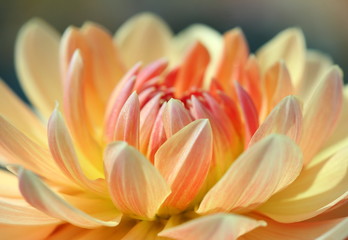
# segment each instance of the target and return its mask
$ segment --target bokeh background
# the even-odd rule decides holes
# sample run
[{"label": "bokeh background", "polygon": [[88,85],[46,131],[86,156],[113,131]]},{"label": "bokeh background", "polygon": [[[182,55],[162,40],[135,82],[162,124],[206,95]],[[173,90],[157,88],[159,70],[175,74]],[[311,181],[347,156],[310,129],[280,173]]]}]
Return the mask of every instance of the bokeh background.
[{"label": "bokeh background", "polygon": [[62,33],[69,25],[81,26],[87,19],[106,26],[112,33],[127,19],[138,12],[149,11],[156,13],[169,23],[175,33],[193,23],[204,23],[222,32],[237,26],[242,28],[248,40],[251,50],[254,51],[278,32],[285,28],[295,26],[300,27],[306,35],[307,47],[320,50],[331,56],[334,62],[340,66],[346,73],[345,80],[348,81],[348,0],[220,0],[178,0],[174,1],[164,0],[98,0],[10,0],[0,0],[0,77],[6,81],[21,97],[25,98],[19,87],[14,67],[14,45],[17,33],[21,26],[32,17],[39,17],[45,20]]}]

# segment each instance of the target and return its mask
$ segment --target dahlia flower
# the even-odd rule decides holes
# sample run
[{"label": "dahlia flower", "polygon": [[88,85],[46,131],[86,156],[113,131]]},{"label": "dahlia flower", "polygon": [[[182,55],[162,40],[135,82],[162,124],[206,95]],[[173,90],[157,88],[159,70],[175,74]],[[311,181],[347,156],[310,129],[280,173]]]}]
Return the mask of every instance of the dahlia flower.
[{"label": "dahlia flower", "polygon": [[0,85],[0,159],[4,170],[0,170],[0,234],[7,239],[147,239],[184,239],[188,240],[261,239],[344,239],[348,234],[348,126],[348,91],[342,82],[342,72],[326,55],[306,48],[302,32],[298,29],[288,29],[280,33],[258,50],[255,55],[251,54],[241,29],[235,28],[221,35],[205,25],[194,25],[175,36],[159,17],[145,13],[134,17],[124,24],[113,37],[99,25],[87,21],[81,28],[69,27],[62,36],[42,20],[34,19],[25,24],[20,31],[16,45],[16,66],[20,82],[32,105],[28,107],[2,81]]}]

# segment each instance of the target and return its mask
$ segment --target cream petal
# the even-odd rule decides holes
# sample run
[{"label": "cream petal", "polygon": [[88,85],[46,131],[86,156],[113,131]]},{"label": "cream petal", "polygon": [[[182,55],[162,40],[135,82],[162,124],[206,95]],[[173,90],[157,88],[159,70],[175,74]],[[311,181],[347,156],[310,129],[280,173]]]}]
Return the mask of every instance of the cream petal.
[{"label": "cream petal", "polygon": [[285,136],[281,135],[269,135],[255,144],[243,153],[232,165],[221,179],[206,195],[203,199],[197,211],[199,213],[226,211],[243,211],[252,209],[266,201],[274,194],[287,186],[296,179],[302,168],[302,155],[300,149],[292,140]]},{"label": "cream petal", "polygon": [[[4,83],[2,79],[0,79],[0,95],[2,99],[0,103],[0,115],[4,116],[8,121],[21,131],[31,138],[39,143],[43,144],[47,143],[45,130],[43,123],[25,103],[12,92],[10,88]],[[13,110],[16,109],[16,111]]]},{"label": "cream petal", "polygon": [[172,35],[171,31],[165,22],[159,17],[150,13],[143,13],[135,16],[130,19],[119,28],[115,35],[114,40],[120,51],[120,55],[125,64],[128,68],[132,66],[139,61],[140,61],[146,64],[158,59],[169,55],[170,41]]},{"label": "cream petal", "polygon": [[111,197],[115,205],[124,213],[143,219],[153,219],[159,208],[166,198],[170,193],[170,188],[157,170],[143,155],[134,148],[128,145],[124,142],[113,142],[106,147],[104,161],[106,178],[108,182]]},{"label": "cream petal", "polygon": [[43,21],[39,19],[32,19],[21,28],[17,39],[15,53],[15,63],[20,82],[28,97],[36,108],[38,109],[43,116],[48,118],[55,105],[55,101],[61,101],[63,95],[62,92],[62,87],[60,79],[59,60],[59,46],[60,36],[53,28]]},{"label": "cream petal", "polygon": [[257,210],[277,221],[286,223],[302,221],[311,218],[331,209],[334,206],[341,201],[348,199],[347,183],[348,181],[348,147],[346,147],[331,157],[329,158],[325,157],[316,159],[302,171],[301,175],[287,188],[275,195]]},{"label": "cream petal", "polygon": [[304,37],[302,31],[298,29],[294,28],[290,28],[281,32],[271,40],[259,49],[256,56],[260,64],[261,70],[264,73],[275,63],[281,60],[283,60],[288,68],[290,73],[291,78],[295,87],[298,85],[302,77],[305,65],[306,49]]},{"label": "cream petal", "polygon": [[273,133],[281,134],[289,136],[294,142],[299,143],[301,135],[302,129],[302,105],[296,97],[292,96],[288,96],[283,99],[272,111],[265,120],[260,126],[254,134],[252,138],[249,143],[249,147],[263,138]]},{"label": "cream petal", "polygon": [[303,131],[300,144],[304,154],[304,162],[305,164],[309,163],[314,155],[322,146],[334,130],[339,118],[342,108],[342,97],[343,93],[342,88],[342,72],[337,66],[330,69],[317,86],[313,93],[304,104],[303,111]]},{"label": "cream petal", "polygon": [[266,222],[257,220],[247,217],[239,215],[231,214],[213,214],[195,219],[181,225],[171,228],[165,230],[159,233],[159,236],[167,237],[175,239],[190,240],[208,240],[212,239],[217,240],[224,240],[226,239],[235,240],[246,233],[254,229],[262,226],[266,226]]},{"label": "cream petal", "polygon": [[164,204],[165,207],[182,210],[186,208],[197,195],[207,176],[211,164],[212,152],[212,131],[208,119],[200,119],[189,124],[171,137],[160,147],[155,156],[155,165],[164,178],[170,186],[172,190],[172,194],[168,198]]},{"label": "cream petal", "polygon": [[22,239],[31,240],[47,240],[50,235],[55,231],[56,227],[55,225],[39,226],[41,225],[35,226],[30,226],[10,225],[6,225],[0,224],[0,228],[1,236],[5,238],[5,239],[18,240],[24,240]]},{"label": "cream petal", "polygon": [[61,197],[51,190],[40,178],[30,171],[29,171],[17,166],[12,169],[17,172],[19,180],[19,187],[22,194],[26,201],[31,205],[37,209],[49,215],[54,217],[68,222],[74,225],[79,226],[85,228],[95,228],[101,226],[116,226],[120,221],[122,215],[115,211],[114,215],[114,219],[105,221],[98,219],[76,208],[67,202]]},{"label": "cream petal", "polygon": [[49,146],[53,157],[55,161],[60,168],[64,173],[68,177],[75,182],[84,188],[100,193],[104,193],[107,191],[105,183],[102,179],[97,179],[98,177],[102,177],[95,167],[88,162],[84,158],[78,159],[73,143],[68,130],[66,126],[63,118],[60,112],[56,108],[50,118],[48,124],[48,134]]}]

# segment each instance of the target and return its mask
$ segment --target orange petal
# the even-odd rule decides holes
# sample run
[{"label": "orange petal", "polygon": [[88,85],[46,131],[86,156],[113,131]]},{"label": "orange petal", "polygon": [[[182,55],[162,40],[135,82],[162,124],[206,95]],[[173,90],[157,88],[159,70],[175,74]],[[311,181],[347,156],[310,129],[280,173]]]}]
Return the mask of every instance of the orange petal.
[{"label": "orange petal", "polygon": [[129,97],[125,103],[120,111],[115,127],[113,131],[113,136],[112,140],[115,141],[117,140],[124,141],[138,149],[139,146],[139,137],[140,111],[139,100],[137,95],[134,91]]},{"label": "orange petal", "polygon": [[41,225],[33,226],[9,225],[1,224],[0,224],[0,229],[1,235],[6,238],[4,239],[19,240],[24,240],[22,239],[31,240],[43,240],[50,239],[51,234],[55,231],[56,227],[55,225],[39,226]]},{"label": "orange petal", "polygon": [[254,208],[267,200],[274,194],[287,186],[296,179],[300,172],[302,167],[302,155],[300,149],[295,145],[293,141],[287,137],[282,135],[270,135],[257,143],[243,153],[232,165],[221,179],[206,195],[203,199],[197,211],[198,213],[202,213],[234,210],[237,211],[244,211]]},{"label": "orange petal", "polygon": [[159,232],[159,236],[167,237],[175,239],[190,240],[208,240],[212,239],[219,240],[231,239],[235,240],[246,233],[252,230],[261,226],[266,226],[266,223],[263,221],[258,221],[254,219],[247,217],[239,215],[231,214],[214,214],[212,215],[206,216],[195,219],[181,225],[171,228],[165,230],[160,233]]},{"label": "orange petal", "polygon": [[133,17],[121,26],[115,35],[114,40],[119,47],[121,59],[122,59],[128,68],[132,66],[137,62],[141,61],[145,64],[148,64],[153,61],[167,56],[169,55],[170,45],[172,34],[166,23],[159,17],[150,13],[142,13]]},{"label": "orange petal", "polygon": [[163,123],[165,131],[167,138],[169,138],[173,135],[191,122],[192,122],[192,118],[189,113],[187,109],[185,108],[183,103],[179,100],[174,99],[170,99],[163,113]]},{"label": "orange petal", "polygon": [[[105,182],[100,179],[96,179],[99,177],[103,177],[94,166],[84,159],[79,161],[74,148],[73,143],[66,126],[62,116],[58,109],[55,109],[49,120],[48,125],[48,133],[49,145],[52,155],[60,169],[72,180],[81,186],[100,193],[105,193],[106,189]],[[88,174],[86,177],[85,173]],[[82,161],[82,164],[79,162]]]},{"label": "orange petal", "polygon": [[43,122],[41,122],[39,118],[34,113],[21,99],[17,97],[5,83],[0,79],[0,95],[2,99],[0,103],[0,114],[8,120],[12,124],[22,132],[26,134],[26,135],[39,143],[44,144],[47,142],[46,135]]},{"label": "orange petal", "polygon": [[109,144],[105,151],[105,157],[104,161],[106,174],[106,178],[109,184],[109,190],[114,203],[122,212],[139,218],[150,219],[154,218],[158,209],[170,192],[170,188],[157,170],[145,157],[134,148],[128,145],[124,142],[116,142]]},{"label": "orange petal", "polygon": [[100,220],[91,216],[80,210],[71,205],[58,195],[50,189],[48,187],[45,183],[42,182],[40,178],[33,173],[20,167],[16,167],[12,169],[17,172],[19,180],[19,187],[22,194],[26,201],[31,205],[37,209],[49,215],[54,217],[68,222],[74,225],[79,226],[85,228],[93,228],[101,226],[115,226],[119,223],[121,218],[121,214],[117,213],[113,220],[106,221]]},{"label": "orange petal", "polygon": [[29,99],[44,117],[48,117],[54,108],[55,104],[55,101],[61,101],[63,95],[59,69],[59,46],[60,36],[53,28],[43,21],[39,19],[32,19],[21,28],[16,44],[16,50],[15,63],[20,82]]},{"label": "orange petal", "polygon": [[342,80],[342,71],[337,67],[333,67],[324,77],[317,86],[312,95],[304,105],[303,114],[303,131],[300,145],[303,151],[305,164],[307,164],[328,138],[335,128],[335,127],[340,115],[342,107],[342,97],[343,93],[342,88],[343,83]]},{"label": "orange petal", "polygon": [[286,223],[291,222],[296,222],[306,220],[323,213],[342,201],[347,201],[348,197],[347,187],[348,177],[348,148],[347,146],[328,159],[326,156],[315,158],[307,167],[303,169],[301,174],[291,185],[268,200],[264,205],[260,207],[259,211],[277,221]]},{"label": "orange petal", "polygon": [[162,240],[162,238],[156,236],[158,235],[158,234],[163,228],[162,224],[158,222],[145,221],[141,221],[134,226],[122,239],[123,240],[145,239],[148,240]]},{"label": "orange petal", "polygon": [[305,65],[306,49],[304,37],[302,31],[298,29],[294,28],[290,28],[281,32],[271,40],[259,49],[257,53],[257,58],[260,64],[262,72],[264,73],[273,65],[280,60],[284,60],[286,66],[288,67],[293,84],[296,87],[299,83],[301,79]]},{"label": "orange petal", "polygon": [[172,208],[182,210],[186,208],[196,196],[205,180],[207,176],[211,162],[212,154],[212,131],[208,120],[197,120],[189,124],[171,137],[160,147],[155,156],[155,165],[170,186],[173,193],[169,196],[164,205]]},{"label": "orange petal", "polygon": [[288,136],[297,143],[299,143],[301,135],[302,129],[302,117],[301,104],[297,98],[293,96],[288,96],[281,101],[272,111],[261,125],[257,130],[250,141],[249,146],[253,145],[255,143],[265,137],[273,133],[283,134]]}]

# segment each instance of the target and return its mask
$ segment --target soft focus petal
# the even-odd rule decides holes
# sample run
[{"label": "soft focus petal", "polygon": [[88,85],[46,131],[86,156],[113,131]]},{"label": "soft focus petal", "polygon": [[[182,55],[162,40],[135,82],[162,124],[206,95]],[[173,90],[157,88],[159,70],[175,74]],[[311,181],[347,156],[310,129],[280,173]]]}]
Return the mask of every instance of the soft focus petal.
[{"label": "soft focus petal", "polygon": [[28,226],[10,225],[6,225],[0,224],[0,228],[1,236],[6,238],[4,239],[19,240],[47,240],[47,239],[55,229],[57,227],[54,225],[40,226]]},{"label": "soft focus petal", "polygon": [[38,19],[33,19],[23,26],[20,31],[16,45],[16,51],[15,62],[20,82],[27,95],[33,104],[40,112],[44,117],[48,117],[54,108],[55,104],[55,101],[61,101],[63,95],[60,78],[59,65],[59,46],[60,36],[55,30],[46,23]]},{"label": "soft focus petal", "polygon": [[281,60],[285,61],[285,64],[289,70],[292,81],[294,86],[297,86],[303,74],[305,63],[306,52],[305,49],[306,48],[303,34],[301,30],[295,28],[291,28],[281,32],[257,51],[257,58],[260,64],[262,72],[265,73],[272,65]]},{"label": "soft focus petal", "polygon": [[300,172],[302,167],[302,155],[300,150],[294,142],[286,136],[280,135],[270,135],[257,143],[243,153],[232,165],[222,178],[206,195],[202,201],[197,211],[199,213],[227,211],[236,210],[234,211],[243,210],[242,211],[254,208],[267,200],[275,193],[287,186],[296,179]]},{"label": "soft focus petal", "polygon": [[155,156],[155,165],[172,189],[172,193],[168,198],[164,204],[169,208],[184,210],[196,196],[207,176],[211,162],[212,154],[212,131],[208,120],[204,119],[205,120],[197,120],[189,124],[175,134],[164,143],[157,152]]},{"label": "soft focus petal", "polygon": [[162,230],[163,226],[161,223],[157,222],[152,222],[142,221],[135,225],[122,239],[123,240],[145,239],[148,240],[159,240],[164,239],[165,238],[157,237],[158,233]]},{"label": "soft focus petal", "polygon": [[240,236],[252,230],[261,226],[266,226],[266,223],[263,221],[258,221],[248,217],[238,215],[230,214],[215,214],[207,216],[196,219],[175,227],[167,229],[163,231],[158,235],[175,239],[186,240],[208,240],[212,239],[217,240],[227,240],[225,239],[234,240]]},{"label": "soft focus petal", "polygon": [[105,164],[106,178],[109,184],[109,190],[113,201],[117,207],[119,209],[123,212],[139,218],[153,219],[158,209],[170,192],[170,188],[157,170],[143,155],[134,148],[128,145],[124,142],[115,142],[110,144],[109,144],[105,151],[104,164]]},{"label": "soft focus petal", "polygon": [[171,36],[172,34],[169,28],[165,22],[157,16],[150,13],[143,13],[133,17],[120,27],[115,36],[114,40],[119,48],[121,57],[128,68],[132,66],[139,61],[141,61],[146,64],[158,59],[169,55],[170,43]]}]

